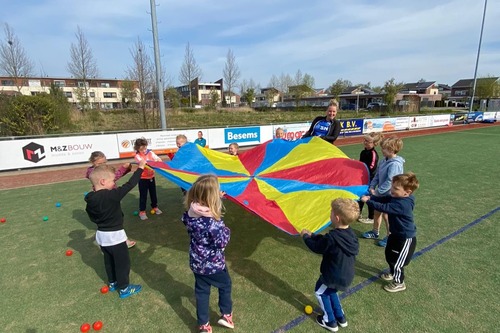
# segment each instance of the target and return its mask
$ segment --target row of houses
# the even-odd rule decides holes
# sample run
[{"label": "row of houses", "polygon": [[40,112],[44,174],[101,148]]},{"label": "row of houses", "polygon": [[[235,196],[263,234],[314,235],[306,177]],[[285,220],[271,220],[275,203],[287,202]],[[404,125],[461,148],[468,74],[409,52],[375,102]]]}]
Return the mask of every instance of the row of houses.
[{"label": "row of houses", "polygon": [[[93,79],[84,81],[72,78],[39,77],[23,78],[21,82],[16,82],[12,77],[0,77],[0,94],[11,94],[34,95],[49,92],[52,85],[61,89],[71,103],[78,105],[81,94],[77,92],[86,87],[89,105],[94,108],[107,109],[122,108],[125,101],[123,97],[123,89],[125,80],[111,79]],[[419,106],[433,106],[441,100],[445,106],[465,106],[471,98],[473,86],[473,79],[461,79],[451,86],[439,84],[435,81],[408,83],[400,90],[396,97],[396,105],[406,105],[418,95]],[[263,88],[256,92],[253,101],[243,101],[255,107],[267,106],[272,107],[288,107],[300,105],[317,106],[325,106],[332,97],[325,89],[314,89],[301,85],[288,87],[286,94],[273,87]],[[226,105],[237,106],[241,104],[241,95],[224,91],[224,82],[222,78],[214,82],[203,82],[196,78],[188,85],[174,87],[182,97],[189,98],[189,91],[198,105],[208,105],[211,101],[212,94],[217,94],[219,103]],[[345,89],[339,97],[341,106],[354,105],[358,108],[366,108],[370,103],[383,101],[384,93],[378,93],[365,86],[353,86]],[[492,78],[482,78],[477,80],[488,80],[498,83],[499,77]],[[139,90],[136,88],[135,98],[137,102],[140,95]],[[127,81],[133,83],[133,87],[138,87],[138,81]]]}]

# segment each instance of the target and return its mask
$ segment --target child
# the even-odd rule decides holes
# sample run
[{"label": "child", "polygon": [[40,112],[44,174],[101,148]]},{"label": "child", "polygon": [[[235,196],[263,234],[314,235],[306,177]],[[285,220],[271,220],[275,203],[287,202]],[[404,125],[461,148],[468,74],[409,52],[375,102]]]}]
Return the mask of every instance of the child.
[{"label": "child", "polygon": [[316,321],[320,326],[332,332],[336,332],[339,324],[342,327],[347,327],[347,322],[337,292],[340,290],[346,290],[351,283],[354,277],[354,270],[355,258],[359,250],[359,246],[357,238],[355,234],[349,225],[355,221],[359,215],[359,206],[357,202],[353,200],[345,198],[339,198],[332,201],[330,218],[334,228],[324,235],[318,234],[312,235],[310,231],[304,229],[300,232],[303,239],[308,248],[314,252],[323,255],[320,270],[321,274],[315,286],[315,294],[323,311],[323,315],[318,315]]},{"label": "child", "polygon": [[237,156],[238,154],[239,149],[239,145],[236,143],[231,143],[228,148],[228,151],[230,155]]},{"label": "child", "polygon": [[[86,173],[86,177],[88,180],[90,175],[97,166],[104,165],[108,162],[103,152],[99,151],[95,151],[91,153],[89,160],[92,165],[87,169]],[[114,177],[115,182],[126,174],[131,171],[132,167],[130,163],[124,163],[115,173],[115,179]],[[136,245],[135,241],[127,239],[126,240],[128,248],[132,248]]]},{"label": "child", "polygon": [[[176,136],[176,145],[178,148],[179,149],[188,141],[187,137],[183,134],[180,134]],[[168,156],[170,160],[173,160],[175,153],[167,153],[167,157]]]},{"label": "child", "polygon": [[104,262],[110,291],[119,290],[119,298],[126,298],[139,292],[143,288],[139,285],[129,284],[130,263],[130,259],[126,243],[127,237],[123,227],[123,214],[120,203],[123,198],[139,181],[146,163],[144,159],[139,163],[139,167],[125,184],[119,187],[115,186],[115,170],[111,166],[103,165],[96,167],[94,171],[90,174],[90,180],[93,184],[94,190],[86,195],[85,200],[87,202],[86,211],[91,221],[97,224],[96,241],[100,247],[104,257]]},{"label": "child", "polygon": [[182,221],[186,226],[190,239],[190,267],[194,274],[195,280],[195,290],[197,313],[197,319],[200,333],[211,333],[212,329],[209,322],[209,300],[211,285],[219,289],[219,307],[221,315],[217,323],[228,328],[234,328],[232,316],[231,279],[226,266],[224,251],[230,239],[230,229],[226,227],[222,219],[222,207],[221,194],[217,177],[212,175],[203,175],[198,178],[188,192],[185,201],[187,211],[183,214]]},{"label": "child", "polygon": [[[388,138],[384,138],[381,143],[382,152],[384,159],[379,164],[378,169],[373,179],[370,184],[370,194],[378,197],[390,196],[390,189],[393,176],[403,173],[403,165],[406,160],[396,154],[403,148],[403,141],[396,137],[390,137]],[[363,233],[362,237],[369,239],[379,239],[379,230],[382,219],[382,213],[376,210],[374,211],[374,219],[373,230]],[[385,247],[387,243],[387,236],[378,242],[378,246]],[[383,216],[387,233],[389,234],[389,227],[387,218],[387,214]]]},{"label": "child", "polygon": [[[163,212],[158,208],[156,186],[154,170],[147,168],[142,173],[139,183],[139,191],[140,195],[139,202],[139,216],[141,220],[147,220],[146,207],[148,190],[151,198],[151,206],[157,216]],[[147,149],[148,141],[144,138],[140,138],[135,141],[134,148],[136,152],[135,159],[138,163],[142,161],[163,161],[152,151]]]},{"label": "child", "polygon": [[[368,134],[364,135],[364,150],[360,154],[360,161],[364,163],[367,167],[369,171],[370,175],[370,181],[373,180],[376,173],[379,157],[377,152],[375,148],[380,142],[382,138],[381,133],[373,132]],[[358,219],[359,222],[369,224],[374,224],[374,212],[373,208],[368,207],[368,218],[362,218],[362,210],[365,204],[361,201],[359,201],[360,212],[360,216]]]},{"label": "child", "polygon": [[206,139],[203,138],[203,133],[202,131],[198,131],[198,137],[195,141],[194,143],[200,145],[201,147],[205,147],[206,145]]},{"label": "child", "polygon": [[276,129],[275,136],[276,139],[285,139],[285,135],[284,130],[280,127]]},{"label": "child", "polygon": [[380,197],[374,196],[363,196],[361,200],[377,210],[388,214],[390,233],[388,237],[385,253],[386,260],[389,265],[390,272],[381,275],[382,279],[391,282],[383,288],[389,292],[397,292],[405,290],[406,286],[404,282],[404,267],[409,264],[413,255],[416,245],[416,227],[414,221],[413,211],[415,204],[415,199],[413,194],[419,186],[418,178],[412,172],[394,176],[392,180],[392,184],[390,192],[391,196]]}]

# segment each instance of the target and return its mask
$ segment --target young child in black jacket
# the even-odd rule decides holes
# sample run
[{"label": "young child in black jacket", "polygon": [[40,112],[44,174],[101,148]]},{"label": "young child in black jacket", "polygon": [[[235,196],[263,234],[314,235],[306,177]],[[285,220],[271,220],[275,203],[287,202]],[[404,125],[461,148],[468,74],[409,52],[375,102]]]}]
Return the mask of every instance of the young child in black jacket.
[{"label": "young child in black jacket", "polygon": [[390,196],[381,197],[375,196],[364,196],[360,199],[370,207],[378,211],[388,214],[389,228],[390,233],[388,237],[385,253],[386,260],[389,265],[390,271],[389,273],[382,274],[381,278],[391,282],[383,288],[389,292],[397,292],[406,290],[404,269],[410,262],[416,247],[416,227],[414,220],[413,212],[415,204],[414,192],[420,185],[414,173],[410,173],[400,174],[393,177],[390,192]]},{"label": "young child in black jacket", "polygon": [[127,236],[123,227],[124,220],[120,202],[123,198],[131,189],[137,185],[146,164],[146,160],[142,160],[139,164],[138,168],[131,177],[128,182],[117,188],[115,184],[115,171],[113,167],[106,165],[102,165],[95,168],[91,173],[89,177],[95,191],[86,194],[85,201],[87,202],[86,209],[88,215],[91,221],[97,224],[96,241],[104,255],[104,262],[109,284],[109,290],[114,291],[118,289],[120,298],[125,298],[137,293],[143,288],[139,285],[129,284],[130,263],[130,259],[126,242]]},{"label": "young child in black jacket", "polygon": [[343,198],[339,198],[332,201],[331,206],[331,214],[330,218],[334,228],[324,235],[318,234],[313,234],[308,230],[302,230],[301,235],[308,248],[314,252],[323,255],[320,270],[321,274],[316,284],[315,291],[316,296],[323,311],[323,315],[317,316],[317,323],[322,327],[335,333],[338,329],[338,324],[342,327],[347,327],[347,322],[337,292],[340,290],[346,290],[351,283],[354,277],[354,270],[355,258],[359,250],[359,246],[357,237],[349,225],[355,221],[359,216],[359,206],[357,202],[351,199]]}]

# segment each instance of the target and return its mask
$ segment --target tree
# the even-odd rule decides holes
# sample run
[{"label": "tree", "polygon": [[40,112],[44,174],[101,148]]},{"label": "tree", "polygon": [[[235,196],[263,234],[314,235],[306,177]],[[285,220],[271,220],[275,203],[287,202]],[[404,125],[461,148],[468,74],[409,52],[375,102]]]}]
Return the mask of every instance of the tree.
[{"label": "tree", "polygon": [[500,93],[500,83],[497,77],[487,76],[488,77],[477,78],[476,85],[475,96],[478,100],[491,98],[498,97]]},{"label": "tree", "polygon": [[306,86],[311,89],[314,89],[315,84],[315,80],[313,76],[306,73],[303,77],[302,82],[302,84]]},{"label": "tree", "polygon": [[76,44],[72,43],[70,49],[71,61],[67,63],[67,68],[70,74],[76,79],[81,80],[78,84],[79,86],[75,92],[79,101],[79,102],[83,112],[90,106],[89,95],[89,88],[91,79],[98,77],[98,69],[96,61],[94,58],[92,50],[81,28],[78,25],[75,35],[77,40]]},{"label": "tree", "polygon": [[135,101],[137,96],[136,91],[136,87],[134,82],[130,80],[124,80],[121,85],[120,92],[122,100],[123,106],[124,104],[127,108],[129,106],[130,102],[134,102]]},{"label": "tree", "polygon": [[170,108],[175,109],[180,107],[181,101],[181,96],[177,90],[173,87],[168,87],[165,91],[164,93],[165,101],[169,106]]},{"label": "tree", "polygon": [[295,85],[299,85],[303,83],[303,75],[300,69],[298,69],[295,75],[294,79],[294,83]]},{"label": "tree", "polygon": [[383,88],[385,92],[384,101],[387,105],[391,112],[394,108],[395,99],[396,97],[398,92],[404,87],[404,83],[402,82],[395,82],[394,78],[389,79],[391,80],[386,81]]},{"label": "tree", "polygon": [[281,73],[280,77],[278,79],[278,89],[281,93],[281,102],[283,102],[284,97],[288,92],[288,87],[292,85],[293,85],[293,81],[289,74],[287,74]]},{"label": "tree", "polygon": [[201,77],[202,73],[201,69],[197,64],[192,50],[191,50],[189,42],[188,42],[186,47],[185,52],[184,62],[181,67],[179,77],[181,84],[188,86],[189,92],[189,99],[190,107],[192,107],[192,96],[191,81],[197,77]]},{"label": "tree", "polygon": [[250,87],[246,89],[246,90],[242,95],[242,99],[247,102],[250,107],[251,107],[255,97],[255,89],[251,87]]},{"label": "tree", "polygon": [[210,94],[210,98],[209,102],[207,106],[207,109],[211,110],[215,110],[217,106],[220,99],[219,93],[215,89],[211,89]]},{"label": "tree", "polygon": [[6,23],[4,27],[5,43],[1,42],[0,45],[0,71],[5,75],[13,78],[14,83],[18,90],[19,93],[24,85],[24,79],[33,75],[33,63],[29,58],[26,53],[19,40],[10,26]]},{"label": "tree", "polygon": [[229,95],[229,107],[231,107],[231,102],[232,90],[236,85],[239,79],[241,74],[239,68],[239,67],[236,63],[235,58],[233,52],[229,49],[226,57],[226,61],[225,66],[223,72],[224,82]]},{"label": "tree", "polygon": [[138,82],[139,96],[140,107],[142,111],[144,128],[148,128],[147,121],[146,107],[147,101],[147,96],[153,92],[154,81],[154,68],[151,59],[147,53],[144,44],[139,37],[130,51],[133,61],[133,65],[129,66],[126,72],[128,79],[133,80]]},{"label": "tree", "polygon": [[329,92],[335,99],[339,100],[339,96],[349,87],[352,86],[352,82],[348,80],[344,80],[341,78],[334,83],[329,87]]}]

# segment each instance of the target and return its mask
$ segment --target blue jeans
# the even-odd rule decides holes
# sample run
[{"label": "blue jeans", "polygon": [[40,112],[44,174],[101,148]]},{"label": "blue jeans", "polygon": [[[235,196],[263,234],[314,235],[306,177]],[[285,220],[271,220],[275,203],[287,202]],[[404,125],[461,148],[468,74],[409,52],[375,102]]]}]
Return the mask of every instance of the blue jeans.
[{"label": "blue jeans", "polygon": [[223,271],[209,275],[203,275],[194,273],[195,279],[195,291],[197,314],[198,325],[203,325],[209,322],[209,302],[211,286],[218,288],[219,294],[219,299],[218,303],[221,314],[232,314],[232,307],[231,290],[232,284],[231,279],[226,267]]},{"label": "blue jeans", "polygon": [[324,313],[323,320],[327,323],[334,322],[343,318],[344,318],[344,313],[337,293],[337,289],[327,287],[322,281],[320,276],[316,284],[315,290],[315,294],[322,309]]}]

